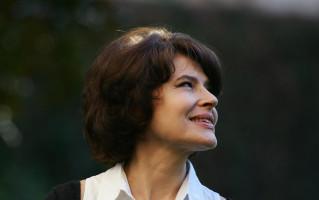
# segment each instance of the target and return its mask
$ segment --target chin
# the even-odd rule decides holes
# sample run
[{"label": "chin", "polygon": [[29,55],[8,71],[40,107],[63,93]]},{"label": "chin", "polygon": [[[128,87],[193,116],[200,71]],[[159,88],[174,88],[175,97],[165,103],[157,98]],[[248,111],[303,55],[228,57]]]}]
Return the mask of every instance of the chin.
[{"label": "chin", "polygon": [[212,135],[211,134],[208,138],[204,138],[203,142],[202,140],[203,144],[202,142],[204,149],[210,150],[208,149],[214,149],[217,145],[217,140],[215,134]]},{"label": "chin", "polygon": [[214,149],[217,145],[217,141],[214,142],[208,145],[206,145],[203,151],[208,150]]},{"label": "chin", "polygon": [[217,140],[215,139],[207,141],[203,141],[197,144],[194,150],[197,151],[204,151],[214,149],[217,145]]}]

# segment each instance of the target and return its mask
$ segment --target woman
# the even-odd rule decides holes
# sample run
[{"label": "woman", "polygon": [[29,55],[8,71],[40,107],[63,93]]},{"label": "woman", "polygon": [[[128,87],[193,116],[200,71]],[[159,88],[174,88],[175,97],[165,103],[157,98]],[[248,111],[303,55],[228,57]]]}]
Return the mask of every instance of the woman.
[{"label": "woman", "polygon": [[74,181],[56,187],[46,199],[82,199],[86,200],[105,199],[137,199],[184,200],[225,199],[215,192],[201,185],[191,163],[188,159],[190,155],[197,151],[212,149],[218,144],[215,135],[215,127],[218,116],[215,108],[218,102],[217,97],[221,90],[221,71],[217,56],[207,47],[185,34],[179,33],[172,33],[163,28],[147,27],[134,29],[109,44],[96,59],[89,70],[84,88],[83,100],[84,116],[84,129],[85,137],[90,145],[93,158],[102,163],[112,163],[116,165],[105,172],[78,182]]}]

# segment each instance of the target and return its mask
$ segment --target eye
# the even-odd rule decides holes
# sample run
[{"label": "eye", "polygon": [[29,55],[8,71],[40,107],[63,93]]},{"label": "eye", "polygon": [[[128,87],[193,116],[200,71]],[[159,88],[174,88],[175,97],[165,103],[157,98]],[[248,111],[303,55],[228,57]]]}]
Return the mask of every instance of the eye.
[{"label": "eye", "polygon": [[193,84],[191,82],[187,81],[184,82],[178,85],[180,87],[187,87],[192,88],[193,86]]}]

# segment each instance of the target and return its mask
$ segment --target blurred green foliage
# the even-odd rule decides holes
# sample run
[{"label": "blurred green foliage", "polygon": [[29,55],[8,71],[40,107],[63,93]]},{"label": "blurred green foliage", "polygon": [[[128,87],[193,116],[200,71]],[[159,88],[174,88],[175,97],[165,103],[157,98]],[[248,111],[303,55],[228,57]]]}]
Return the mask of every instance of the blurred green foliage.
[{"label": "blurred green foliage", "polygon": [[24,0],[1,1],[0,24],[0,199],[43,199],[53,186],[71,180],[82,179],[103,171],[106,167],[97,164],[90,158],[89,149],[82,136],[81,91],[86,71],[104,44],[121,34],[121,30],[128,30],[133,27],[148,25],[165,25],[170,29],[187,33],[213,47],[221,58],[224,66],[224,94],[220,97],[218,109],[220,117],[217,132],[219,147],[212,151],[200,153],[194,161],[199,176],[203,183],[224,195],[236,199],[305,199],[317,196],[316,185],[318,179],[319,123],[318,119],[319,107],[319,82],[317,77],[319,73],[319,19],[305,20],[295,16],[273,17],[246,10],[231,10],[212,5],[204,7],[191,7],[166,1],[157,4],[139,3],[111,3],[107,1],[86,0],[74,1]]}]

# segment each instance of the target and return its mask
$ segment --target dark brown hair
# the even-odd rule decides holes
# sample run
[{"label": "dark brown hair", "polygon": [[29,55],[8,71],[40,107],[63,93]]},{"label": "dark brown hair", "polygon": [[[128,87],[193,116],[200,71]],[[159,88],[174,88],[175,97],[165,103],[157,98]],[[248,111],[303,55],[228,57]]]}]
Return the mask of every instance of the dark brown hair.
[{"label": "dark brown hair", "polygon": [[164,83],[168,81],[174,70],[173,60],[176,54],[182,54],[199,63],[205,73],[209,79],[211,92],[217,97],[221,90],[221,71],[218,59],[214,52],[201,43],[186,34],[180,33],[172,33],[161,27],[143,27],[134,29],[115,40],[107,45],[91,66],[88,72],[83,92],[84,128],[84,134],[86,139],[90,145],[93,158],[99,162],[104,163],[116,163],[124,161],[130,158],[136,143],[143,135],[152,117],[152,108],[151,103],[154,98],[151,93]]}]

